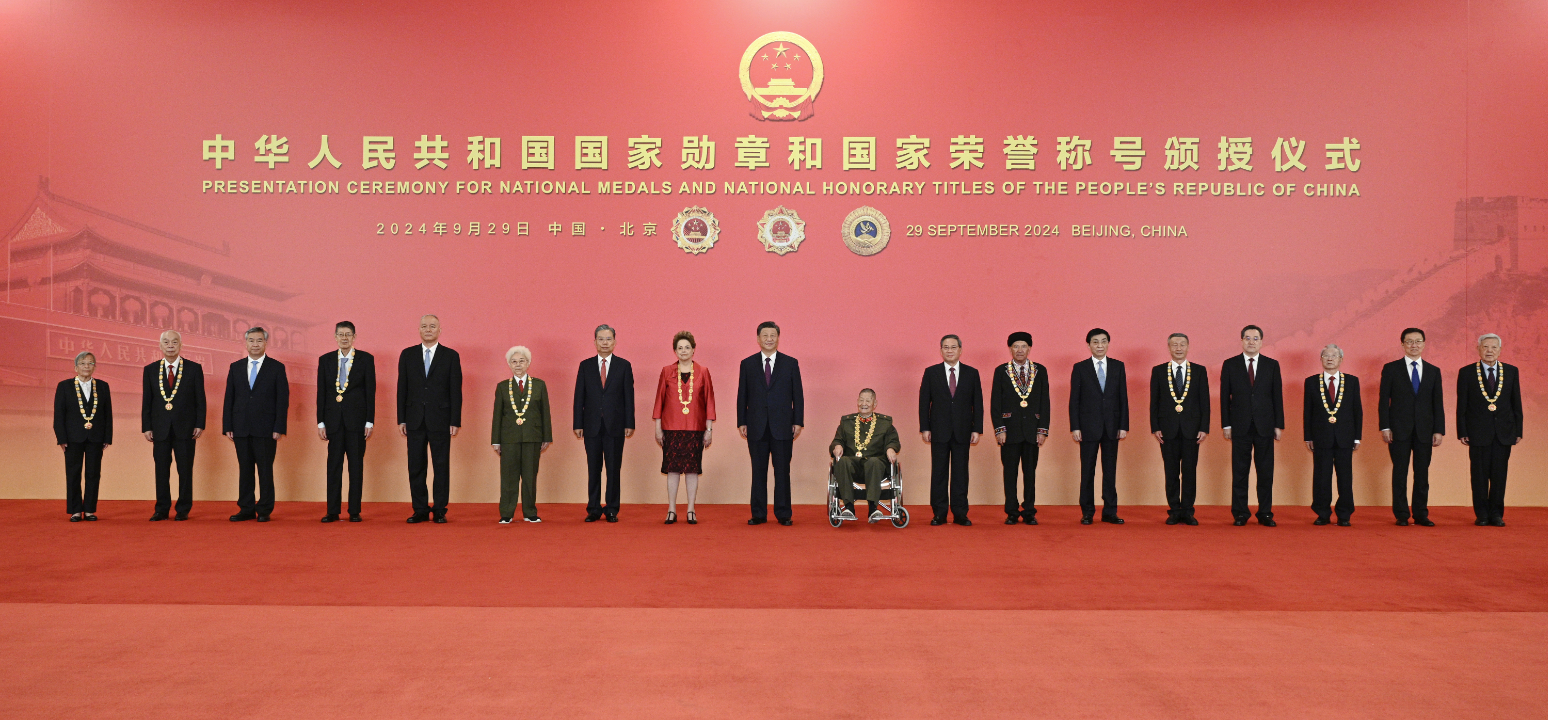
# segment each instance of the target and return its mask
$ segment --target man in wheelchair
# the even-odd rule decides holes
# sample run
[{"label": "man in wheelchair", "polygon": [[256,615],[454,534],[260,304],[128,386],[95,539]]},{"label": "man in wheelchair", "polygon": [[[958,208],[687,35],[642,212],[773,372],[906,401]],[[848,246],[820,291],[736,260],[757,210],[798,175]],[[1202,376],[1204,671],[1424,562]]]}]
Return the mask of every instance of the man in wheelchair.
[{"label": "man in wheelchair", "polygon": [[833,472],[839,494],[843,501],[842,520],[854,520],[855,480],[857,476],[864,478],[869,511],[869,522],[874,523],[885,517],[876,507],[881,495],[881,483],[887,477],[901,447],[899,436],[889,416],[875,413],[876,395],[874,390],[867,388],[860,391],[857,402],[858,413],[842,416],[830,448],[830,454],[834,457]]}]

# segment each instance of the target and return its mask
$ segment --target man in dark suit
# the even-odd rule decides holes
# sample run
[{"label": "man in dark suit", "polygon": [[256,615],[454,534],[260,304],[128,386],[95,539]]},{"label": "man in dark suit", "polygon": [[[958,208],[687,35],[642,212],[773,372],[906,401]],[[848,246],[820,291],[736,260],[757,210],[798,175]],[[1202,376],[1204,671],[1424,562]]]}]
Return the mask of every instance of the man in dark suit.
[{"label": "man in dark suit", "polygon": [[[231,364],[228,371],[223,409],[222,432],[234,442],[239,465],[239,512],[228,519],[235,522],[255,519],[260,522],[268,522],[275,503],[273,469],[278,439],[287,434],[288,380],[284,365],[277,360],[265,357],[269,334],[263,327],[252,327],[244,335],[248,356]],[[257,483],[257,496],[255,500],[255,474]]]},{"label": "man in dark suit", "polygon": [[[1047,439],[1050,414],[1050,396],[1046,368],[1028,359],[1032,343],[1031,333],[1015,332],[1008,337],[1011,360],[993,373],[989,405],[996,441],[1000,447],[1004,481],[1006,524],[1013,525],[1022,520],[1029,525],[1036,525],[1035,480],[1040,449]],[[1018,469],[1024,486],[1025,502],[1018,503]]]},{"label": "man in dark suit", "polygon": [[[583,439],[588,461],[588,500],[586,522],[594,522],[605,514],[608,523],[618,522],[621,462],[625,439],[631,437],[635,429],[634,384],[631,363],[613,354],[617,332],[605,323],[594,330],[594,340],[598,355],[582,361],[578,370],[574,395],[573,428],[576,437]],[[601,480],[605,464],[608,473],[604,506]]]},{"label": "man in dark suit", "polygon": [[1476,525],[1506,526],[1503,517],[1504,499],[1511,449],[1523,439],[1523,412],[1518,368],[1499,361],[1502,343],[1498,335],[1491,333],[1480,337],[1478,344],[1480,362],[1459,369],[1457,385],[1457,432],[1459,440],[1469,447],[1471,485]]},{"label": "man in dark suit", "polygon": [[53,426],[56,442],[64,454],[66,469],[66,508],[72,522],[95,521],[99,493],[102,455],[105,447],[113,443],[113,417],[111,391],[107,383],[93,378],[96,362],[95,354],[88,351],[77,354],[74,364],[76,375],[57,384],[54,403]]},{"label": "man in dark suit", "polygon": [[[460,430],[463,395],[460,357],[456,351],[437,343],[441,329],[437,315],[425,315],[420,320],[419,331],[421,343],[403,350],[398,361],[397,418],[401,434],[407,438],[407,463],[413,513],[406,521],[411,524],[423,522],[433,517],[435,523],[445,523],[449,494],[449,463],[450,441]],[[427,463],[434,466],[433,503],[426,485]]]},{"label": "man in dark suit", "polygon": [[1111,335],[1100,327],[1087,332],[1086,341],[1092,357],[1075,364],[1072,369],[1069,411],[1072,439],[1080,445],[1082,464],[1080,494],[1083,526],[1092,524],[1095,511],[1094,488],[1097,458],[1101,456],[1103,480],[1102,498],[1103,502],[1102,523],[1123,524],[1124,520],[1117,515],[1116,468],[1119,441],[1126,438],[1129,427],[1129,411],[1125,370],[1123,362],[1106,357]]},{"label": "man in dark suit", "polygon": [[[1406,357],[1383,365],[1379,394],[1378,414],[1382,437],[1388,445],[1393,465],[1392,478],[1393,511],[1399,526],[1408,526],[1410,515],[1416,525],[1435,526],[1428,518],[1428,474],[1433,448],[1439,447],[1444,436],[1443,382],[1438,367],[1422,360],[1426,334],[1420,328],[1407,328],[1400,335]],[[1414,480],[1411,506],[1409,500],[1407,476],[1411,458]]]},{"label": "man in dark suit", "polygon": [[169,330],[160,334],[159,345],[165,357],[144,367],[142,381],[141,431],[153,447],[156,501],[151,521],[165,520],[173,509],[170,487],[171,470],[175,458],[179,484],[174,521],[186,520],[191,509],[193,494],[193,471],[196,442],[205,429],[207,412],[204,373],[201,365],[180,355],[182,343],[179,332]]},{"label": "man in dark suit", "polygon": [[1166,524],[1196,526],[1195,511],[1197,468],[1200,447],[1207,437],[1210,425],[1210,387],[1206,368],[1188,361],[1189,337],[1182,333],[1172,333],[1168,339],[1169,361],[1153,367],[1150,383],[1150,430],[1159,442],[1164,467],[1165,489],[1169,507]]},{"label": "man in dark suit", "polygon": [[972,526],[968,515],[969,453],[971,445],[976,445],[982,432],[984,411],[981,381],[977,370],[960,362],[961,342],[957,335],[951,334],[941,338],[940,350],[944,363],[930,366],[924,371],[920,389],[919,412],[922,439],[930,444],[932,461],[931,484],[932,525],[944,525],[949,506],[955,525]]},{"label": "man in dark suit", "polygon": [[[1345,353],[1336,345],[1330,344],[1321,351],[1322,372],[1305,379],[1303,413],[1303,438],[1307,447],[1313,454],[1314,465],[1311,507],[1317,516],[1314,525],[1328,525],[1330,512],[1336,512],[1338,526],[1348,527],[1354,507],[1352,491],[1352,453],[1358,449],[1362,437],[1363,413],[1358,378],[1339,371]],[[1332,506],[1332,485],[1335,472],[1337,476],[1338,497],[1336,506]]]},{"label": "man in dark suit", "polygon": [[343,321],[336,324],[335,336],[339,350],[321,355],[318,366],[316,406],[319,438],[328,443],[327,470],[327,511],[321,522],[330,523],[337,521],[341,508],[344,465],[347,457],[350,481],[348,510],[350,522],[361,522],[360,507],[363,484],[363,455],[367,441],[374,429],[376,380],[373,355],[354,347],[356,328],[352,322]]},{"label": "man in dark suit", "polygon": [[767,479],[771,456],[775,480],[774,512],[780,525],[791,526],[790,467],[794,439],[798,438],[804,426],[804,397],[799,366],[795,358],[778,352],[780,329],[774,322],[764,322],[758,326],[757,334],[761,350],[740,363],[736,411],[738,430],[748,441],[752,465],[751,510],[750,525],[764,524],[767,518]]},{"label": "man in dark suit", "polygon": [[1255,463],[1257,473],[1258,523],[1274,528],[1272,505],[1275,442],[1281,438],[1284,426],[1282,380],[1277,360],[1260,355],[1263,339],[1262,329],[1255,325],[1247,325],[1240,333],[1244,353],[1224,362],[1221,373],[1221,408],[1223,437],[1232,442],[1232,513],[1235,526],[1244,526],[1251,515],[1247,495],[1249,474]]}]

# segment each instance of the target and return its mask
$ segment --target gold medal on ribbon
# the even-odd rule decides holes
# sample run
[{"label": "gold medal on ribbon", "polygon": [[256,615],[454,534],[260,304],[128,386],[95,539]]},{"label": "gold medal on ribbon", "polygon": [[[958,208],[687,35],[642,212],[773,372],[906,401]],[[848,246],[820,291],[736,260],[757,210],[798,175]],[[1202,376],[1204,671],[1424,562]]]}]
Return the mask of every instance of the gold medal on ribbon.
[{"label": "gold medal on ribbon", "polygon": [[1037,370],[1037,366],[1029,362],[1031,370],[1026,386],[1022,387],[1019,376],[1015,371],[1014,363],[1008,363],[1004,366],[1007,374],[1011,380],[1014,392],[1020,397],[1020,407],[1025,408],[1029,406],[1028,399],[1035,381]]},{"label": "gold medal on ribbon", "polygon": [[1482,362],[1475,363],[1477,378],[1480,391],[1483,397],[1488,404],[1487,409],[1491,412],[1495,412],[1497,408],[1496,402],[1502,397],[1505,383],[1505,374],[1502,367],[1498,366],[1498,380],[1495,394],[1492,398],[1487,391],[1484,382],[1484,376]]},{"label": "gold medal on ribbon", "polygon": [[859,451],[856,452],[856,457],[859,458],[863,458],[863,453]]},{"label": "gold medal on ribbon", "polygon": [[173,410],[173,401],[179,389],[184,375],[180,367],[175,374],[175,380],[169,393],[166,384],[166,377],[173,366],[163,358],[160,366],[159,391],[165,402],[165,410],[169,411]]},{"label": "gold medal on ribbon", "polygon": [[1168,392],[1175,405],[1174,409],[1176,413],[1182,413],[1184,410],[1184,403],[1191,387],[1191,366],[1185,372],[1185,380],[1181,395],[1179,396],[1176,391],[1173,373],[1167,371]]},{"label": "gold medal on ribbon", "polygon": [[525,421],[525,418],[517,418],[516,423],[518,425],[523,425]]},{"label": "gold medal on ribbon", "polygon": [[88,430],[92,428],[92,423],[90,422],[85,422],[84,424],[84,428]]},{"label": "gold medal on ribbon", "polygon": [[343,400],[343,396],[342,394],[338,394],[337,396],[336,394],[336,402],[342,402]]},{"label": "gold medal on ribbon", "polygon": [[686,407],[682,408],[682,414],[690,414],[690,409]]},{"label": "gold medal on ribbon", "polygon": [[515,395],[517,388],[517,381],[514,379],[506,382],[508,382],[507,391],[508,401],[513,412],[516,416],[516,425],[523,425],[525,421],[524,416],[528,410],[533,392],[524,388],[524,400],[522,405],[518,410],[515,400]]},{"label": "gold medal on ribbon", "polygon": [[166,410],[171,411],[173,408],[173,404],[169,402],[164,405]]},{"label": "gold medal on ribbon", "polygon": [[1323,392],[1320,392],[1321,400],[1325,410],[1329,415],[1328,420],[1330,424],[1337,422],[1337,415],[1341,407],[1346,383],[1342,373],[1340,372],[1334,376],[1337,387],[1337,394],[1334,404],[1330,407],[1328,403],[1326,383],[1326,380],[1323,381]]},{"label": "gold medal on ribbon", "polygon": [[1496,411],[1498,407],[1494,404],[1490,404],[1489,406],[1488,404],[1488,410],[1492,412]]},{"label": "gold medal on ribbon", "polygon": [[1022,400],[1021,402],[1020,400],[1020,407],[1024,407],[1022,408],[1028,407],[1028,403],[1026,400]]},{"label": "gold medal on ribbon", "polygon": [[1182,413],[1184,410],[1184,405],[1178,404],[1174,408],[1176,413]]},{"label": "gold medal on ribbon", "polygon": [[1338,422],[1337,421],[1337,417],[1331,416],[1327,419],[1330,424]]}]

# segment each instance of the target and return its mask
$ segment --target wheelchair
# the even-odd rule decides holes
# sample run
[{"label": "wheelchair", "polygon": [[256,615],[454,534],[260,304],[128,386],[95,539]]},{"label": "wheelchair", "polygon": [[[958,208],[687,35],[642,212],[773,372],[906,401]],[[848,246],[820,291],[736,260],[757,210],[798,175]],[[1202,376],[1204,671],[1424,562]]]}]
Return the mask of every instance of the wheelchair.
[{"label": "wheelchair", "polygon": [[[909,514],[903,503],[903,491],[901,479],[901,463],[895,460],[890,466],[889,476],[884,478],[880,484],[880,495],[877,509],[883,513],[883,519],[889,520],[895,528],[905,528],[909,523]],[[857,521],[870,518],[861,518],[856,514],[846,515],[843,500],[838,491],[837,481],[833,469],[834,462],[830,460],[827,495],[830,526],[838,528],[846,521]],[[865,492],[866,487],[864,481],[853,483],[857,493],[856,503],[864,502],[857,497]]]}]

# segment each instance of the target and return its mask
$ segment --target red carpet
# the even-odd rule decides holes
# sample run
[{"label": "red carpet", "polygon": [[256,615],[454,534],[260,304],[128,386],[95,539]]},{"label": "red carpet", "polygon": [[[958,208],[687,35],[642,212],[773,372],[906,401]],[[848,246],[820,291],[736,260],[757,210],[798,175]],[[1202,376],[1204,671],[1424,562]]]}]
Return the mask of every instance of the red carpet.
[{"label": "red carpet", "polygon": [[455,505],[447,525],[405,526],[403,504],[368,505],[365,523],[320,525],[321,505],[282,503],[269,524],[226,522],[232,503],[200,503],[189,523],[149,523],[146,502],[105,503],[97,523],[67,523],[59,501],[2,501],[0,512],[11,528],[0,562],[0,651],[10,669],[0,675],[0,717],[300,717],[561,717],[1075,717],[1303,717],[1542,717],[1548,648],[1548,508],[1511,508],[1507,528],[1475,528],[1468,509],[1439,508],[1436,528],[1396,527],[1381,508],[1361,508],[1352,528],[1312,527],[1309,510],[1282,508],[1279,528],[1232,527],[1223,508],[1204,508],[1201,527],[1164,526],[1161,508],[1126,508],[1127,525],[1080,527],[1074,508],[1044,507],[1038,527],[1000,525],[998,508],[975,508],[976,527],[827,526],[821,507],[797,507],[796,525],[747,527],[744,507],[705,506],[698,526],[660,524],[663,507],[626,507],[620,524],[583,524],[580,506],[543,506],[544,524],[497,526],[491,506]]}]

